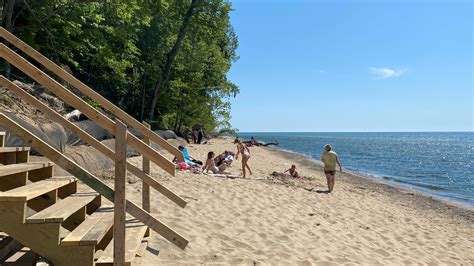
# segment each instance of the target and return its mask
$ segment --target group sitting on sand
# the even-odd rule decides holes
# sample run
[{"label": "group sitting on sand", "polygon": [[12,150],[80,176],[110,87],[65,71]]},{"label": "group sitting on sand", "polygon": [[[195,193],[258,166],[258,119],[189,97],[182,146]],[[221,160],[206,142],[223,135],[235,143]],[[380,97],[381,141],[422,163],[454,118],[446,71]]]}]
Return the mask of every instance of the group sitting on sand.
[{"label": "group sitting on sand", "polygon": [[217,156],[214,155],[216,154],[212,151],[208,152],[207,159],[203,168],[202,169],[205,173],[210,171],[215,174],[223,174],[226,168],[230,166],[231,166],[232,163],[234,158],[234,153],[226,150],[225,152]]},{"label": "group sitting on sand", "polygon": [[[181,146],[178,147],[183,154],[186,162],[178,162],[178,166],[182,169],[189,170],[196,172],[205,172],[203,173],[211,172],[214,174],[224,174],[226,169],[231,166],[232,162],[239,159],[239,155],[242,159],[242,177],[246,178],[248,169],[250,175],[252,175],[252,171],[248,164],[248,162],[251,156],[249,147],[241,140],[237,138],[234,142],[237,144],[237,152],[235,153],[227,150],[216,156],[213,151],[208,152],[206,161],[201,170],[202,162],[191,157],[185,147]],[[337,154],[332,150],[332,146],[330,144],[326,144],[321,159],[324,164],[324,173],[327,179],[328,193],[332,193],[335,183],[336,169],[339,165],[339,169],[342,173],[342,167]],[[287,172],[289,173],[291,177],[301,180],[301,177],[294,163],[290,168],[284,171],[283,174]],[[253,136],[252,139],[254,141]]]}]

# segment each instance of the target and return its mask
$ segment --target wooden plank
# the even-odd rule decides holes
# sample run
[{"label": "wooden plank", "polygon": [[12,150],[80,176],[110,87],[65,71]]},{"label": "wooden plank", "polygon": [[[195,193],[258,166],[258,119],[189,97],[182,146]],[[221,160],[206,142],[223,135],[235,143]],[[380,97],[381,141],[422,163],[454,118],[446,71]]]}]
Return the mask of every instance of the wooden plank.
[{"label": "wooden plank", "polygon": [[[147,229],[145,225],[135,220],[127,221],[126,228],[126,240],[127,238],[126,246],[126,250],[124,264],[119,265],[130,265],[140,248],[145,233]],[[96,262],[96,265],[111,264],[118,265],[117,261],[112,259],[116,252],[115,247],[110,243],[101,255]]]},{"label": "wooden plank", "polygon": [[[142,208],[148,212],[150,212],[150,185],[146,182],[142,181]],[[142,172],[148,175],[150,174],[150,161],[146,157],[142,155]],[[150,146],[150,141],[148,137],[147,136],[143,136],[143,142],[149,146]],[[143,122],[143,124],[146,128],[150,129],[151,128],[149,124],[145,122]],[[150,234],[149,230],[147,230],[146,235],[147,236],[151,235]]]},{"label": "wooden plank", "polygon": [[161,184],[155,179],[147,174],[143,172],[137,167],[131,164],[127,164],[127,169],[141,179],[146,183],[164,195],[179,206],[183,208],[187,205],[187,202],[176,194]]},{"label": "wooden plank", "polygon": [[127,212],[149,227],[156,232],[157,232],[166,239],[180,248],[184,250],[188,243],[188,241],[182,236],[175,232],[168,226],[162,222],[155,218],[149,213],[144,210],[138,206],[134,202],[127,201],[126,209],[127,207]]},{"label": "wooden plank", "polygon": [[21,173],[40,169],[53,166],[54,164],[47,162],[37,162],[33,163],[24,163],[5,165],[0,165],[0,177],[2,176],[6,176]]},{"label": "wooden plank", "polygon": [[50,160],[56,163],[62,168],[73,175],[98,192],[103,195],[108,199],[113,201],[113,190],[100,180],[61,153],[56,150],[48,144],[12,120],[2,113],[0,113],[0,124],[3,128],[7,128],[8,130],[13,132],[32,147]]},{"label": "wooden plank", "polygon": [[28,174],[27,172],[22,172],[24,173],[20,173],[12,175],[1,177],[0,187],[0,191],[6,191],[17,188],[23,186],[27,184],[27,180]]},{"label": "wooden plank", "polygon": [[28,162],[28,158],[30,149],[29,147],[0,147],[0,164],[12,164],[19,163]]},{"label": "wooden plank", "polygon": [[50,118],[54,121],[62,125],[82,139],[87,143],[95,148],[105,155],[110,158],[114,158],[114,152],[106,146],[101,143],[89,134],[79,127],[62,116],[45,104],[9,80],[4,77],[5,76],[0,75],[0,85],[6,88],[11,92],[37,109]]},{"label": "wooden plank", "polygon": [[[114,191],[93,175],[71,160],[31,133],[13,121],[4,114],[0,113],[0,125],[4,128],[13,132],[24,141],[29,143],[33,148],[41,153],[62,168],[76,177],[111,201],[114,201]],[[126,205],[126,211],[156,232],[164,237],[172,243],[183,249],[185,248],[188,243],[186,239],[157,219],[152,216],[147,212],[136,205],[132,202],[127,200]]]},{"label": "wooden plank", "polygon": [[23,248],[11,256],[2,263],[2,266],[19,265],[33,265],[36,261],[38,257],[38,255],[34,253],[31,249],[27,247],[23,247]]},{"label": "wooden plank", "polygon": [[76,88],[81,92],[100,104],[105,109],[111,112],[115,116],[119,118],[124,122],[135,129],[143,135],[149,138],[179,159],[180,161],[184,161],[184,156],[179,150],[170,143],[142,124],[125,112],[79,80],[43,55],[27,44],[6,30],[2,27],[0,27],[0,36],[54,73],[63,80]]},{"label": "wooden plank", "polygon": [[175,176],[176,171],[175,164],[171,162],[171,161],[164,157],[149,146],[144,143],[139,139],[133,135],[129,133],[127,135],[127,139],[130,145],[142,154],[151,160],[167,172],[172,175]]},{"label": "wooden plank", "polygon": [[[22,223],[24,216],[24,203],[18,202],[12,202],[8,204],[1,204],[1,211],[3,215],[0,215],[0,223],[2,228],[9,232],[11,236],[26,246],[31,247],[38,254],[49,259],[50,262],[55,265],[93,265],[94,248],[89,246],[76,247],[72,248],[67,248],[59,246],[60,236],[60,227],[58,223],[32,224]],[[8,217],[7,217],[3,214],[8,214]]]},{"label": "wooden plank", "polygon": [[36,182],[42,180],[52,177],[54,172],[54,164],[53,164],[50,166],[46,167],[29,171],[28,174],[28,180],[32,182]]},{"label": "wooden plank", "polygon": [[0,261],[4,261],[4,259],[13,253],[19,250],[23,247],[20,243],[11,237],[7,235],[5,237],[1,238],[0,243]]},{"label": "wooden plank", "polygon": [[93,246],[97,245],[111,228],[112,228],[113,224],[114,216],[112,211],[99,210],[90,215],[86,220],[63,239],[61,243],[62,246],[70,246],[89,245]]},{"label": "wooden plank", "polygon": [[61,226],[70,231],[72,231],[86,219],[86,208],[85,206],[83,207],[78,209],[77,211],[73,213],[68,217],[61,223]]},{"label": "wooden plank", "polygon": [[82,208],[84,208],[98,197],[101,195],[97,193],[90,193],[88,194],[74,194],[39,212],[27,218],[26,221],[28,223],[37,223],[62,222]]},{"label": "wooden plank", "polygon": [[5,145],[5,132],[1,131],[3,132],[0,132],[0,147],[4,147]]},{"label": "wooden plank", "polygon": [[[28,201],[27,202],[27,207],[37,212],[38,212],[56,203],[58,199],[58,190],[53,190],[49,192],[44,194],[43,194]],[[23,203],[23,201],[22,201],[18,201],[16,202]],[[12,203],[14,202],[9,202]]]},{"label": "wooden plank", "polygon": [[113,248],[114,246],[113,259],[114,265],[124,265],[125,261],[125,225],[126,211],[125,207],[126,203],[126,185],[125,187],[127,171],[126,165],[127,145],[127,126],[118,119],[116,120],[115,143],[115,168],[114,191],[115,191],[114,198],[114,223]]},{"label": "wooden plank", "polygon": [[[150,187],[146,182],[142,182],[142,208],[148,212],[150,212]],[[142,171],[146,174],[150,174],[150,161],[146,157],[142,155]],[[150,146],[150,141],[148,137],[144,135],[143,139],[143,142],[148,145]],[[148,123],[144,122],[143,121],[144,126],[150,129],[150,125]]]},{"label": "wooden plank", "polygon": [[0,192],[0,201],[27,201],[33,199],[42,195],[58,189],[62,187],[71,183],[76,182],[76,178],[69,176],[65,176],[61,177],[55,177],[51,178],[41,181],[28,184],[28,185],[4,192]]},{"label": "wooden plank", "polygon": [[0,147],[0,153],[8,153],[15,152],[30,151],[30,147]]},{"label": "wooden plank", "polygon": [[[89,105],[79,97],[70,91],[39,69],[17,54],[12,50],[3,44],[0,43],[0,55],[17,68],[38,82],[59,97],[65,102],[79,110],[92,120],[109,132],[113,134],[115,129],[114,122],[109,118],[94,108]],[[175,167],[173,163],[150,147],[146,145],[134,135],[128,133],[128,140],[131,146],[158,165],[173,176],[175,175]]]},{"label": "wooden plank", "polygon": [[[95,148],[112,160],[115,158],[115,152],[100,142],[83,130],[63,117],[34,97],[4,77],[0,75],[0,85],[4,86],[23,100],[24,100],[36,108],[56,122],[64,126],[86,142],[87,143]],[[159,183],[148,174],[144,174],[140,169],[127,162],[127,166],[131,173],[142,179],[147,184],[151,186],[168,198],[177,204],[182,207],[186,206],[186,202],[176,194]]]}]

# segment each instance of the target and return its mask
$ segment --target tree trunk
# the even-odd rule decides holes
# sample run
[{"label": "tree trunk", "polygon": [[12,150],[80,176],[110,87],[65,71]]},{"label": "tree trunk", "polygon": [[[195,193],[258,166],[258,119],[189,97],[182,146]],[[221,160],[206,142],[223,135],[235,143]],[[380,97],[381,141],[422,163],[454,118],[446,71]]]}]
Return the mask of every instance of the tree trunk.
[{"label": "tree trunk", "polygon": [[[16,0],[5,0],[3,9],[2,20],[2,25],[7,31],[12,32],[13,28],[12,20],[14,8]],[[11,78],[10,77],[11,70],[11,66],[9,62],[5,60],[4,61],[4,74],[7,79]]]},{"label": "tree trunk", "polygon": [[143,82],[142,99],[141,106],[140,121],[144,122],[143,121],[145,112],[145,103],[146,87],[146,71],[144,74],[143,80],[144,78]]},{"label": "tree trunk", "polygon": [[157,101],[159,97],[162,92],[165,85],[168,80],[172,64],[176,55],[179,50],[181,43],[184,38],[186,31],[186,29],[197,5],[200,0],[192,0],[191,4],[185,15],[176,40],[172,48],[167,55],[166,61],[162,75],[159,76],[157,81],[154,87],[154,92],[152,100],[150,105],[149,116],[149,122],[153,121]]}]

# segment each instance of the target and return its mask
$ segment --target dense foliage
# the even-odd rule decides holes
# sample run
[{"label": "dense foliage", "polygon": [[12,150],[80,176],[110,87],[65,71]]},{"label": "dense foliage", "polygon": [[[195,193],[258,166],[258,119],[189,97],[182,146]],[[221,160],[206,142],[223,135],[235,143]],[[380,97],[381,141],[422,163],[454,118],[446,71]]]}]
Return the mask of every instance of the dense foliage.
[{"label": "dense foliage", "polygon": [[[155,128],[169,128],[181,131],[189,130],[194,124],[201,124],[208,131],[229,127],[230,111],[229,97],[235,97],[239,89],[227,79],[227,73],[236,58],[237,38],[230,23],[229,16],[231,5],[227,0],[158,0],[150,1],[128,0],[113,1],[49,0],[3,0],[2,5],[2,25],[39,51],[60,65],[71,70],[74,75],[139,120],[149,120]],[[150,110],[158,81],[161,81],[155,109]],[[23,76],[19,72],[12,70],[12,74]],[[174,57],[170,59],[170,55],[174,52]],[[169,71],[164,71],[168,64]],[[9,71],[4,67],[3,72]]]}]

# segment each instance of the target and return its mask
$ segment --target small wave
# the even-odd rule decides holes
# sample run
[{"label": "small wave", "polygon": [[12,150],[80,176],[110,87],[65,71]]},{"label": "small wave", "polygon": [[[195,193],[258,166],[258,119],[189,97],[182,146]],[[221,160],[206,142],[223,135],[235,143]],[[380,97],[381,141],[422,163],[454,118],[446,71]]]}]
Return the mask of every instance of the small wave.
[{"label": "small wave", "polygon": [[419,187],[421,187],[432,190],[444,190],[446,189],[440,186],[429,184],[424,184],[413,182],[408,181],[400,179],[394,178],[390,179],[395,182],[407,184]]},{"label": "small wave", "polygon": [[409,181],[397,178],[387,176],[383,176],[381,177],[385,180],[393,181],[394,182],[407,184],[419,187],[421,187],[432,190],[444,190],[446,189],[440,186],[429,184],[425,184],[414,182]]}]

